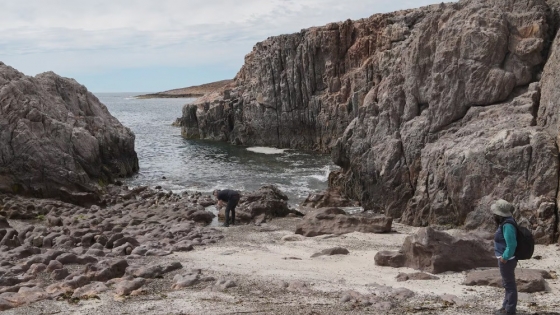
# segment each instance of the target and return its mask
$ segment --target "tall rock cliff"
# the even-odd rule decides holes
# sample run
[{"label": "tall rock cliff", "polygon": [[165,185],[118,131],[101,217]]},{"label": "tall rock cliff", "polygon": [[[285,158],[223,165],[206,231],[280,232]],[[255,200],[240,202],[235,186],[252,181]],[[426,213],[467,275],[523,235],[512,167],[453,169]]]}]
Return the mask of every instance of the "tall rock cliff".
[{"label": "tall rock cliff", "polygon": [[378,14],[362,20],[341,22],[304,30],[296,34],[272,37],[256,45],[231,85],[184,108],[182,122],[183,137],[224,140],[235,144],[279,146],[329,152],[342,170],[331,174],[329,184],[362,203],[365,208],[378,210],[412,225],[464,225],[468,228],[490,228],[488,206],[495,198],[503,198],[516,203],[518,218],[531,225],[539,242],[548,243],[557,239],[558,223],[557,197],[559,163],[557,138],[559,133],[557,85],[558,79],[558,39],[552,44],[558,25],[558,6],[556,1],[532,0],[467,0],[386,14]]},{"label": "tall rock cliff", "polygon": [[59,197],[66,200],[83,203],[95,201],[96,194],[103,184],[111,181],[116,177],[130,175],[138,170],[138,161],[134,147],[134,134],[109,113],[106,107],[83,86],[71,79],[61,77],[51,72],[40,74],[35,77],[29,77],[0,62],[0,192],[18,193],[43,197]]}]

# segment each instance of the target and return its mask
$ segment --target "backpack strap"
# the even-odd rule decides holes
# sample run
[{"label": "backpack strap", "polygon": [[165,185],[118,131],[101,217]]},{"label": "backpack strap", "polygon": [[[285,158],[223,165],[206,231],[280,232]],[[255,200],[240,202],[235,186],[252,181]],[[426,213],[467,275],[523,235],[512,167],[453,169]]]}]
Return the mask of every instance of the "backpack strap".
[{"label": "backpack strap", "polygon": [[518,226],[515,220],[513,217],[509,217],[500,224],[500,228],[502,229],[502,234],[504,233],[503,228],[503,227],[505,224],[509,224],[513,225],[516,231],[517,234],[518,230]]}]

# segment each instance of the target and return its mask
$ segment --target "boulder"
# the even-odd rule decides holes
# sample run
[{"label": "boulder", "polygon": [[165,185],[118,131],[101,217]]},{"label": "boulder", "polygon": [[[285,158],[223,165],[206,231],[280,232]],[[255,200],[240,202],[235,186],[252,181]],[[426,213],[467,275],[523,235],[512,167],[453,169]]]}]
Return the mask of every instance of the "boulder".
[{"label": "boulder", "polygon": [[[517,288],[519,292],[523,292],[530,293],[546,291],[546,283],[545,279],[552,279],[550,273],[544,270],[526,269],[516,268],[515,272]],[[471,271],[467,273],[463,284],[469,286],[490,286],[502,288],[502,280],[499,269],[489,269],[491,270]]]},{"label": "boulder", "polygon": [[174,283],[171,288],[174,290],[182,289],[183,288],[192,286],[196,284],[200,281],[200,270],[193,270],[185,274],[179,274],[175,275],[173,279]]},{"label": "boulder", "polygon": [[[260,221],[276,217],[284,217],[293,212],[288,206],[288,197],[274,185],[268,185],[260,188],[256,191],[246,193],[241,196],[239,204],[236,210],[236,222],[249,222],[254,221],[260,218]],[[219,217],[223,219],[223,210]]]},{"label": "boulder", "polygon": [[108,288],[104,283],[100,282],[94,282],[77,289],[76,289],[72,295],[73,298],[88,298],[96,296],[100,293],[104,292],[108,290]]},{"label": "boulder", "polygon": [[129,265],[127,261],[123,259],[112,262],[109,266],[98,271],[93,272],[93,274],[88,276],[94,281],[105,282],[109,280],[114,278],[118,278],[122,277],[125,273]]},{"label": "boulder", "polygon": [[392,219],[384,216],[349,215],[343,210],[339,208],[320,208],[305,215],[302,221],[297,224],[295,233],[310,237],[326,234],[342,234],[355,232],[370,233],[386,233],[391,231]]},{"label": "boulder", "polygon": [[0,192],[33,195],[41,197],[56,197],[79,204],[89,204],[99,202],[98,192],[101,183],[107,183],[118,177],[131,175],[138,170],[138,161],[134,147],[134,134],[111,115],[105,106],[82,85],[71,79],[61,77],[51,72],[43,73],[34,77],[26,76],[14,69],[0,62],[0,155],[3,161],[0,165]]},{"label": "boulder", "polygon": [[494,253],[492,242],[483,239],[472,233],[465,233],[454,236],[442,231],[437,231],[430,227],[418,229],[418,233],[408,236],[405,240],[401,250],[388,253],[384,252],[377,253],[375,257],[375,263],[382,266],[403,267],[407,267],[431,273],[436,274],[448,271],[463,271],[481,267],[494,267],[497,263]]},{"label": "boulder", "polygon": [[145,280],[142,278],[136,278],[133,280],[125,280],[120,282],[115,285],[115,291],[116,295],[121,296],[129,295],[132,291],[136,290],[143,286],[145,284]]},{"label": "boulder", "polygon": [[5,310],[23,305],[25,304],[32,303],[45,299],[49,297],[47,293],[38,287],[34,287],[30,288],[26,287],[21,287],[17,293],[9,292],[0,294],[0,310]]}]

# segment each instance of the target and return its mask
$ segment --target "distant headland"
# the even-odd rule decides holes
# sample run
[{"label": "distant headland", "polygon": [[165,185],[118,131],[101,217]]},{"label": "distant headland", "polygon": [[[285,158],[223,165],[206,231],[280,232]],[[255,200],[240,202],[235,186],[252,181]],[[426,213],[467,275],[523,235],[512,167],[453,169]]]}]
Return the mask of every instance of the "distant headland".
[{"label": "distant headland", "polygon": [[200,97],[206,94],[214,91],[232,82],[234,80],[223,80],[200,85],[170,90],[156,93],[141,95],[135,97],[141,99],[158,98],[185,98]]}]

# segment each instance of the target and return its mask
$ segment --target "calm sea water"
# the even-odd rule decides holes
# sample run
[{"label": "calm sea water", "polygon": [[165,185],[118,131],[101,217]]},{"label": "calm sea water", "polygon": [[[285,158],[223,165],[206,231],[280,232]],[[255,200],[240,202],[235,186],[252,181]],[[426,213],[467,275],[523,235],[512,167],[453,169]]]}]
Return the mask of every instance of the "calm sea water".
[{"label": "calm sea water", "polygon": [[326,189],[327,185],[328,173],[337,168],[330,160],[330,156],[291,150],[280,150],[269,148],[235,146],[218,142],[198,140],[187,140],[182,138],[180,128],[171,126],[177,117],[181,116],[183,105],[193,101],[193,99],[136,99],[132,96],[144,93],[96,93],[97,97],[122,124],[130,128],[136,135],[135,149],[138,155],[140,167],[140,173],[124,181],[130,186],[147,185],[154,187],[158,185],[165,189],[176,192],[189,191],[210,192],[216,189],[230,188],[242,191],[252,191],[268,184],[275,184],[288,195],[290,204],[297,205],[307,197],[309,192]]}]

